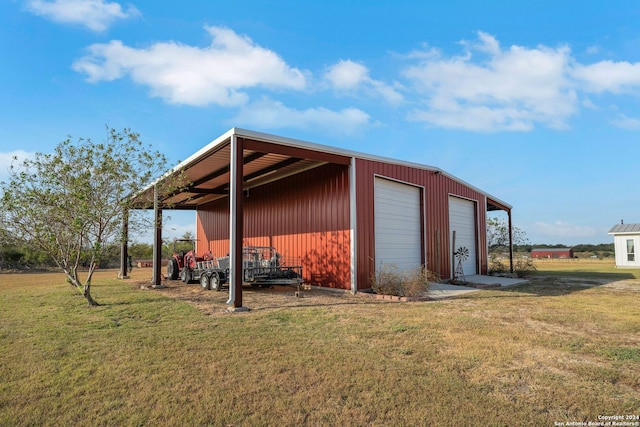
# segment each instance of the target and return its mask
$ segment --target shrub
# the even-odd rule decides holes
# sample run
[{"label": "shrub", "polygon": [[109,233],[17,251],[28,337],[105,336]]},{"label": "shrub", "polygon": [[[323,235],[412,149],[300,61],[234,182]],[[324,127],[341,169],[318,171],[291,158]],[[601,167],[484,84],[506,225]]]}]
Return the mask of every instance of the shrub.
[{"label": "shrub", "polygon": [[526,275],[537,271],[537,269],[532,258],[522,258],[515,260],[514,265],[514,271],[519,278],[525,277]]},{"label": "shrub", "polygon": [[489,274],[498,274],[505,273],[508,271],[508,267],[499,259],[495,257],[492,257],[489,266],[488,271],[489,269]]},{"label": "shrub", "polygon": [[371,279],[371,284],[373,291],[379,294],[400,296],[415,297],[423,295],[429,289],[429,283],[437,280],[437,277],[431,272],[423,267],[408,271],[400,271],[397,266],[390,264],[382,264],[376,270]]},{"label": "shrub", "polygon": [[[514,260],[514,272],[517,276],[521,278],[538,270],[537,269],[532,258],[524,257]],[[508,266],[500,260],[496,258],[492,258],[489,264],[488,269],[489,274],[498,274],[507,273],[509,270]]]},{"label": "shrub", "polygon": [[390,295],[398,295],[402,287],[402,276],[396,265],[386,264],[381,264],[379,268],[377,268],[370,280],[373,291],[379,294]]}]

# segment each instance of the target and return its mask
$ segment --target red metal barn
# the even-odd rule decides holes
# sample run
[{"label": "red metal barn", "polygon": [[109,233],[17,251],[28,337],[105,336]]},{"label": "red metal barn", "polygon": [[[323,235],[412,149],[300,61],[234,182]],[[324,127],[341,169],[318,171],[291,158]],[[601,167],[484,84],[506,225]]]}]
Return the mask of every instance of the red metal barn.
[{"label": "red metal barn", "polygon": [[573,250],[570,248],[537,248],[532,250],[532,258],[545,258],[562,259],[573,258]]},{"label": "red metal barn", "polygon": [[303,265],[304,280],[311,285],[357,291],[371,288],[370,279],[377,266],[390,263],[404,270],[424,266],[444,279],[452,277],[454,266],[452,254],[458,247],[467,247],[469,255],[463,266],[465,275],[487,274],[486,213],[492,210],[506,210],[511,224],[511,206],[435,167],[405,162],[234,128],[218,138],[174,169],[184,172],[192,184],[184,192],[159,198],[157,206],[197,210],[197,253],[211,251],[218,256],[229,254],[238,262],[243,245],[275,246],[283,255],[286,263]]}]

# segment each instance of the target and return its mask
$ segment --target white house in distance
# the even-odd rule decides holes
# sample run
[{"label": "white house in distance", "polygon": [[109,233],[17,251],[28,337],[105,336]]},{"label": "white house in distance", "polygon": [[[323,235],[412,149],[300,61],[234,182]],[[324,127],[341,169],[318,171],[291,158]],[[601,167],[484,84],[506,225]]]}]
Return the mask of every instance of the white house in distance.
[{"label": "white house in distance", "polygon": [[638,248],[640,248],[640,224],[625,224],[622,222],[613,227],[608,234],[614,236],[614,242],[616,266],[620,268],[640,268],[640,255],[638,252]]}]

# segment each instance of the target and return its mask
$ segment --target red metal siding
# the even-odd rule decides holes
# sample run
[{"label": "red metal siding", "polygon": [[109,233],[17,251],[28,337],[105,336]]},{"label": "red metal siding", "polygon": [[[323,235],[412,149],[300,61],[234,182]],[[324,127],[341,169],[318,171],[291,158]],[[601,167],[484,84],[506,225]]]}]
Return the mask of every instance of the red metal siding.
[{"label": "red metal siding", "polygon": [[[244,245],[274,245],[282,254],[289,265],[303,265],[305,281],[314,285],[350,289],[349,170],[347,166],[330,164],[251,190],[244,200]],[[439,272],[442,278],[449,278],[451,270],[451,249],[449,245],[449,223],[448,200],[450,194],[476,201],[477,252],[480,273],[487,274],[486,234],[486,199],[483,194],[440,173],[411,167],[359,159],[356,163],[357,249],[357,278],[359,290],[370,288],[370,279],[375,267],[374,177],[378,175],[423,187],[425,227],[423,237],[427,268],[434,272]],[[210,250],[218,256],[226,255],[229,249],[229,214],[228,197],[200,207],[197,218],[198,253]]]},{"label": "red metal siding", "polygon": [[568,258],[573,258],[573,252],[571,249],[563,250],[554,250],[536,249],[532,249],[532,258],[559,258],[563,259]]},{"label": "red metal siding", "polygon": [[[349,178],[348,167],[337,165],[325,165],[303,173],[250,190],[244,201],[244,245],[266,245],[276,247],[283,256],[285,262],[290,265],[302,265],[306,283],[350,290]],[[198,210],[197,220],[198,254],[210,250],[218,256],[226,255],[229,249],[229,204],[228,197],[205,205]]]},{"label": "red metal siding", "polygon": [[[370,287],[369,279],[375,270],[374,213],[374,177],[378,175],[398,180],[423,187],[425,196],[425,210],[426,228],[424,232],[426,251],[426,265],[431,272],[440,272],[442,278],[449,278],[451,269],[451,249],[449,245],[449,229],[448,198],[450,194],[476,201],[477,254],[480,263],[479,270],[483,275],[487,270],[486,258],[486,201],[484,195],[440,173],[404,166],[359,159],[356,164],[357,186],[356,194],[357,214],[357,256],[358,268],[357,277],[359,289],[366,289]],[[440,243],[436,243],[438,235]],[[439,245],[439,255],[437,250]]]}]

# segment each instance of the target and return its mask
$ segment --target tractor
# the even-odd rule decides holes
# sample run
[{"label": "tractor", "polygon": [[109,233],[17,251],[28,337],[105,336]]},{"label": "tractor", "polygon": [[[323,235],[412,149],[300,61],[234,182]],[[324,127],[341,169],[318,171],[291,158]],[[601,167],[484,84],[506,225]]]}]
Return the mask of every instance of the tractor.
[{"label": "tractor", "polygon": [[[172,280],[180,279],[187,284],[193,281],[199,281],[203,289],[221,290],[223,284],[229,284],[230,268],[230,260],[229,256],[218,258],[213,256],[210,251],[200,257],[195,254],[195,241],[190,239],[175,239],[173,254],[167,264],[167,279]],[[242,277],[243,283],[256,287],[269,287],[275,284],[295,285],[299,288],[303,284],[302,266],[286,266],[281,264],[281,256],[274,247],[246,246],[243,250],[243,273]],[[190,245],[185,248],[185,241]],[[182,252],[177,248],[182,245]]]},{"label": "tractor", "polygon": [[[195,241],[191,239],[174,239],[173,246],[173,252],[171,257],[168,261],[167,268],[167,278],[171,280],[177,280],[179,277],[184,283],[189,283],[196,278],[194,278],[194,271],[197,267],[198,262],[204,261],[212,258],[211,253],[207,253],[202,257],[197,256],[195,252]],[[184,249],[184,243],[188,243],[189,245],[188,251]],[[182,245],[182,250],[178,247]]]}]

